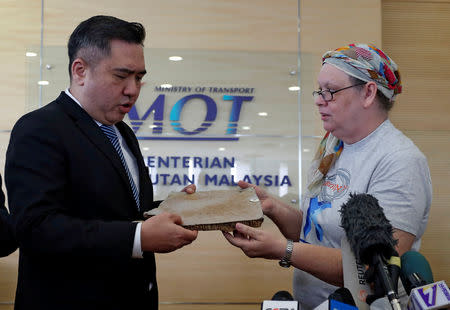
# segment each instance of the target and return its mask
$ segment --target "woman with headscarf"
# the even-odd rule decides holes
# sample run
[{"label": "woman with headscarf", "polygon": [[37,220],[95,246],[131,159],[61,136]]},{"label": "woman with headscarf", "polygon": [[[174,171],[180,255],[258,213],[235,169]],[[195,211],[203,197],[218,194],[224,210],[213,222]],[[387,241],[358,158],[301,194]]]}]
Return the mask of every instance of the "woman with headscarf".
[{"label": "woman with headscarf", "polygon": [[[350,193],[368,193],[376,198],[394,229],[393,236],[398,242],[396,249],[400,256],[408,250],[418,250],[428,219],[432,195],[430,174],[426,158],[410,139],[401,132],[390,122],[388,115],[396,96],[402,89],[399,72],[396,63],[376,46],[365,44],[351,44],[323,54],[323,65],[317,79],[319,89],[312,93],[321,117],[326,134],[321,142],[308,174],[307,190],[302,199],[300,210],[295,209],[257,187],[256,191],[261,201],[263,211],[279,228],[286,239],[280,239],[265,231],[238,224],[234,234],[223,233],[227,240],[249,256],[280,260],[281,266],[295,266],[293,285],[294,296],[300,303],[303,310],[313,309],[322,302],[343,283],[341,240],[346,234],[340,224],[340,207],[349,200]],[[244,188],[252,185],[241,181],[238,185]]]}]

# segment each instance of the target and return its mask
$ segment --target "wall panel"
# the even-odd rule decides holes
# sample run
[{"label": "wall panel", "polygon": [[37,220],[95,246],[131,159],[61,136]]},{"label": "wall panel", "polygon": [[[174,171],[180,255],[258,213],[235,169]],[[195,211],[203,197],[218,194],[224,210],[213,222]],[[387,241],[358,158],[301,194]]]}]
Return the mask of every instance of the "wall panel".
[{"label": "wall panel", "polygon": [[382,2],[383,22],[383,48],[398,63],[404,86],[403,93],[399,95],[391,116],[393,123],[414,141],[427,157],[430,168],[433,186],[433,201],[428,226],[423,239],[421,251],[430,262],[434,275],[435,280],[450,280],[450,244],[448,240],[450,236],[450,211],[449,207],[450,189],[450,160],[448,154],[450,150],[450,123],[448,119],[450,112],[450,61],[448,55],[450,48],[450,1],[393,1],[386,0]]}]

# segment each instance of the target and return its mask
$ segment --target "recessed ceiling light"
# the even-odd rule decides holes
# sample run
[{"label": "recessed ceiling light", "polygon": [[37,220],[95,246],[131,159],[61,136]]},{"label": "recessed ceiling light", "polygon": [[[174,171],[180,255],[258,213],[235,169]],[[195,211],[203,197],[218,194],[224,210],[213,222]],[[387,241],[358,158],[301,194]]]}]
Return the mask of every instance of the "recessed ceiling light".
[{"label": "recessed ceiling light", "polygon": [[174,61],[180,61],[184,59],[180,56],[171,56],[170,55],[169,60]]},{"label": "recessed ceiling light", "polygon": [[162,84],[161,87],[164,88],[172,88],[172,85],[170,84]]},{"label": "recessed ceiling light", "polygon": [[250,130],[250,126],[243,126],[242,129],[245,130]]},{"label": "recessed ceiling light", "polygon": [[152,125],[149,126],[149,128],[156,128],[157,126],[152,124]]},{"label": "recessed ceiling light", "polygon": [[150,149],[147,147],[143,147],[144,152],[145,151],[148,151]]},{"label": "recessed ceiling light", "polygon": [[223,147],[221,147],[217,150],[221,151],[225,151],[225,148]]},{"label": "recessed ceiling light", "polygon": [[289,89],[289,91],[299,91],[300,89],[300,87],[298,86],[291,86],[287,89]]},{"label": "recessed ceiling light", "polygon": [[37,84],[40,85],[49,85],[49,81],[41,80],[43,81],[38,81]]},{"label": "recessed ceiling light", "polygon": [[37,55],[37,53],[33,52],[26,52],[26,56],[29,57],[36,57]]},{"label": "recessed ceiling light", "polygon": [[302,150],[304,151],[302,152],[308,153],[306,152],[310,152],[310,149],[306,148]]},{"label": "recessed ceiling light", "polygon": [[266,116],[269,114],[266,112],[259,112],[258,115],[261,116]]}]

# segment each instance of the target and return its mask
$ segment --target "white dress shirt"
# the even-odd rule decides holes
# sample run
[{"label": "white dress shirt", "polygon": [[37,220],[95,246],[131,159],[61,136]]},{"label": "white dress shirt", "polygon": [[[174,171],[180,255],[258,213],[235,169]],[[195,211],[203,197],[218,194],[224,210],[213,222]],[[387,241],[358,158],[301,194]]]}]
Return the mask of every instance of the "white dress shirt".
[{"label": "white dress shirt", "polygon": [[[136,159],[129,148],[124,139],[115,125],[113,127],[118,137],[120,145],[122,149],[123,154],[134,182],[138,191],[139,191],[139,175],[137,163]],[[136,228],[132,253],[132,258],[143,258],[143,254],[141,246],[141,222],[138,222]],[[80,107],[84,109],[81,103],[70,93],[69,88],[65,89],[65,93],[77,103]],[[98,120],[93,119],[99,127],[103,124],[97,121]]]}]

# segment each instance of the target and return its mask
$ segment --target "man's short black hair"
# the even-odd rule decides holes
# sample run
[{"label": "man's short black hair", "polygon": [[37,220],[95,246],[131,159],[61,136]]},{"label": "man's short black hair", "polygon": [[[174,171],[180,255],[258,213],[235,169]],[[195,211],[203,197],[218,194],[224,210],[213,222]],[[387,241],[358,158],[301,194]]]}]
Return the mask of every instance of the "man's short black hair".
[{"label": "man's short black hair", "polygon": [[68,43],[69,69],[69,75],[72,79],[71,67],[73,62],[77,57],[81,57],[89,64],[94,65],[103,58],[109,56],[111,51],[110,42],[114,39],[132,43],[143,45],[146,34],[143,25],[137,22],[129,22],[112,16],[96,15],[80,23],[73,32],[70,37]]}]

